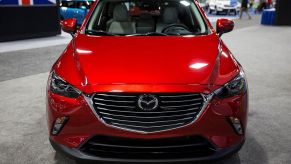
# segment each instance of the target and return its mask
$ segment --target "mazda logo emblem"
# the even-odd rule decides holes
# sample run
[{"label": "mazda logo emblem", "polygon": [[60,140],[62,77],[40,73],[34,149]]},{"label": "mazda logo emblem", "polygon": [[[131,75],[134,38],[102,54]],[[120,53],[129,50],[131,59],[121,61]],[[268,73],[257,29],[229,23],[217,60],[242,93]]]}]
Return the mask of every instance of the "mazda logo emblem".
[{"label": "mazda logo emblem", "polygon": [[140,96],[139,95],[138,102],[138,107],[143,110],[146,111],[150,111],[154,110],[158,108],[159,102],[158,98],[154,95],[150,94],[144,94]]}]

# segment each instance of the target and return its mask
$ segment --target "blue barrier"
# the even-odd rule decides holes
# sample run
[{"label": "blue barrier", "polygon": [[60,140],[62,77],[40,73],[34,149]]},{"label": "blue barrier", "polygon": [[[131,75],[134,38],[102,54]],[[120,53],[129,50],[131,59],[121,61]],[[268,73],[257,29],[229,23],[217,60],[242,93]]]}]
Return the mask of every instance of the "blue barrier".
[{"label": "blue barrier", "polygon": [[276,10],[274,9],[264,9],[262,14],[261,23],[261,24],[266,25],[274,25],[275,23],[275,18]]}]

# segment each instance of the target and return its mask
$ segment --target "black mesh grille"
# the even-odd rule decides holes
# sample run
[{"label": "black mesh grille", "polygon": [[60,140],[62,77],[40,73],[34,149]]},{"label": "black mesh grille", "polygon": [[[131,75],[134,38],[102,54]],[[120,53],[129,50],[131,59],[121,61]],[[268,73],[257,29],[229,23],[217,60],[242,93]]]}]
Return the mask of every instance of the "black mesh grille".
[{"label": "black mesh grille", "polygon": [[80,149],[83,152],[90,155],[106,158],[110,158],[131,159],[153,159],[190,158],[209,156],[216,152],[211,144],[205,139],[199,136],[183,137],[172,138],[152,139],[137,139],[116,137],[102,136],[95,136],[84,144]]},{"label": "black mesh grille", "polygon": [[145,93],[96,93],[93,98],[93,104],[94,108],[97,113],[107,124],[115,126],[120,128],[132,130],[136,131],[149,132],[153,132],[171,129],[183,126],[192,122],[197,116],[201,110],[203,103],[203,98],[201,94],[195,93],[152,93],[149,95],[153,95],[159,100],[159,104],[156,110],[150,111],[145,111],[141,109],[137,104],[139,97]]}]

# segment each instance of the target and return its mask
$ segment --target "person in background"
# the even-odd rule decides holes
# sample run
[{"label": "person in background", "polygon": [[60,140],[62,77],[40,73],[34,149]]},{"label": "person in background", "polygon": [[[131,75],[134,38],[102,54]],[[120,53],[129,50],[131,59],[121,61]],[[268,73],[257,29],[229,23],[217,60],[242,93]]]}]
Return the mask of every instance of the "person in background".
[{"label": "person in background", "polygon": [[256,10],[256,13],[261,13],[263,10],[264,9],[268,6],[267,5],[266,0],[260,0],[260,3]]},{"label": "person in background", "polygon": [[253,12],[254,0],[250,0],[249,5],[250,12]]},{"label": "person in background", "polygon": [[241,4],[240,17],[238,18],[242,19],[243,12],[245,12],[248,16],[250,20],[251,18],[251,17],[248,11],[248,0],[242,0]]},{"label": "person in background", "polygon": [[273,6],[273,1],[271,0],[267,0],[267,8],[272,8]]}]

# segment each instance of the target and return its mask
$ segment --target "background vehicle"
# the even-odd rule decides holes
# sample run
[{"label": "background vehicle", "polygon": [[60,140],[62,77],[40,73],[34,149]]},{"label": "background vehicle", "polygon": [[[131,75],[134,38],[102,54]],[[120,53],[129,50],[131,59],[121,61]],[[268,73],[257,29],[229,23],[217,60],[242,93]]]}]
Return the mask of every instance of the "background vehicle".
[{"label": "background vehicle", "polygon": [[78,26],[79,25],[81,25],[85,17],[89,11],[90,8],[92,4],[95,0],[62,0],[60,4],[60,10],[61,20],[72,18],[76,18]]},{"label": "background vehicle", "polygon": [[241,2],[240,4],[237,0],[209,0],[208,3],[208,12],[209,14],[214,13],[218,14],[223,13],[229,14],[231,13],[236,15],[239,11],[241,6]]}]

